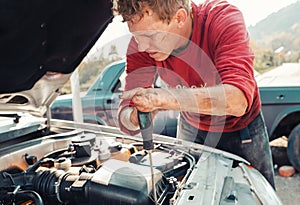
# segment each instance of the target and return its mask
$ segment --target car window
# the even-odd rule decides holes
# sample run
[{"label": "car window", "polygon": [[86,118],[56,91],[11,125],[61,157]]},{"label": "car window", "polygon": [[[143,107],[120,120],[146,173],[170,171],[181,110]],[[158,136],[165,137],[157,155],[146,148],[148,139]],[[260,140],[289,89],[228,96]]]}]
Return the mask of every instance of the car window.
[{"label": "car window", "polygon": [[120,76],[115,86],[113,87],[112,92],[115,93],[123,92],[125,88],[125,80],[127,73],[126,75],[125,68],[124,70]]}]

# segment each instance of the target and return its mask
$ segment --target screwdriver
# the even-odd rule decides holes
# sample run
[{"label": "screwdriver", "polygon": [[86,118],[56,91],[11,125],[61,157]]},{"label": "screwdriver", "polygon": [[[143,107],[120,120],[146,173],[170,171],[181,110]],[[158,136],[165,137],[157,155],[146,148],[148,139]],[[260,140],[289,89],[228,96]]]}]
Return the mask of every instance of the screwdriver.
[{"label": "screwdriver", "polygon": [[155,183],[154,176],[154,171],[152,157],[152,151],[154,150],[153,135],[153,126],[152,117],[150,112],[144,112],[138,111],[138,120],[140,128],[142,139],[143,137],[143,148],[148,152],[149,156],[150,165],[151,173],[151,179],[152,183],[154,200],[155,204],[157,204],[157,199]]}]

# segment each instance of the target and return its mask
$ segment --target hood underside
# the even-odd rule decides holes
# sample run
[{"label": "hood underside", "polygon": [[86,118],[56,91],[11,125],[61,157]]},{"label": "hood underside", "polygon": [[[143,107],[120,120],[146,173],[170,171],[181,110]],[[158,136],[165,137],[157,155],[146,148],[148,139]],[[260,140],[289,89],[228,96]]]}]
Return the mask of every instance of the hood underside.
[{"label": "hood underside", "polygon": [[[65,76],[61,75],[57,84],[52,79],[50,87],[47,87],[47,79],[41,80],[46,73],[54,73],[69,74],[73,72],[95,43],[110,22],[113,16],[111,8],[111,0],[79,0],[75,1],[71,0],[31,0],[27,1],[13,0],[5,0],[0,2],[0,46],[1,50],[0,61],[1,74],[0,75],[0,108],[3,112],[4,108],[11,110],[13,104],[18,108],[21,101],[23,109],[28,110],[34,107],[43,106],[43,103],[49,103],[49,98],[66,82],[69,75]],[[26,97],[40,94],[42,99],[37,99],[28,109],[24,107],[27,103],[33,102]],[[30,90],[34,87],[35,94],[29,94]],[[39,85],[35,85],[39,80],[44,81]],[[37,91],[40,87],[43,90]],[[42,96],[46,94],[50,96]]]}]

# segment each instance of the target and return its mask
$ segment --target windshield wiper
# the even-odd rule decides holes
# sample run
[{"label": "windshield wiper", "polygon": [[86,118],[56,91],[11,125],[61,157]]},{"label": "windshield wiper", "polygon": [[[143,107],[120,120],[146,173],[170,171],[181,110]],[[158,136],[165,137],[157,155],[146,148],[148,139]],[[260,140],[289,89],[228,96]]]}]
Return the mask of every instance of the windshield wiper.
[{"label": "windshield wiper", "polygon": [[19,123],[19,118],[20,120],[21,116],[17,114],[0,114],[0,117],[4,117],[15,118],[13,121],[16,123]]}]

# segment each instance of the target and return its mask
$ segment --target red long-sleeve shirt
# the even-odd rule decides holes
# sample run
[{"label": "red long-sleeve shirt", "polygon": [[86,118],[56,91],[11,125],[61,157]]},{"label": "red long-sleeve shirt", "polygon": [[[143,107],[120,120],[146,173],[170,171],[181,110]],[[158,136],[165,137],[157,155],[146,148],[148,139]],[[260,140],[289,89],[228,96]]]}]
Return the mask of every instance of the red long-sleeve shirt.
[{"label": "red long-sleeve shirt", "polygon": [[[136,43],[133,39],[129,45],[127,55],[127,73],[125,90],[129,90],[138,87],[148,87],[152,86],[156,73],[167,83],[170,88],[201,87],[215,86],[221,84],[231,84],[243,91],[247,99],[248,107],[245,114],[242,117],[205,115],[197,113],[185,112],[181,112],[184,118],[192,125],[202,130],[217,132],[230,132],[239,130],[245,127],[258,115],[261,105],[259,94],[256,82],[254,78],[253,63],[254,56],[249,44],[249,36],[247,32],[242,14],[236,7],[223,0],[217,0],[213,1],[207,1],[197,6],[192,3],[193,26],[193,30],[190,44],[183,50],[173,54],[163,61],[156,61],[150,57],[146,52],[138,52]],[[119,119],[119,125],[122,131],[132,134],[137,134],[128,130],[121,124]],[[123,107],[128,105],[128,101],[121,101],[119,112]]]}]

